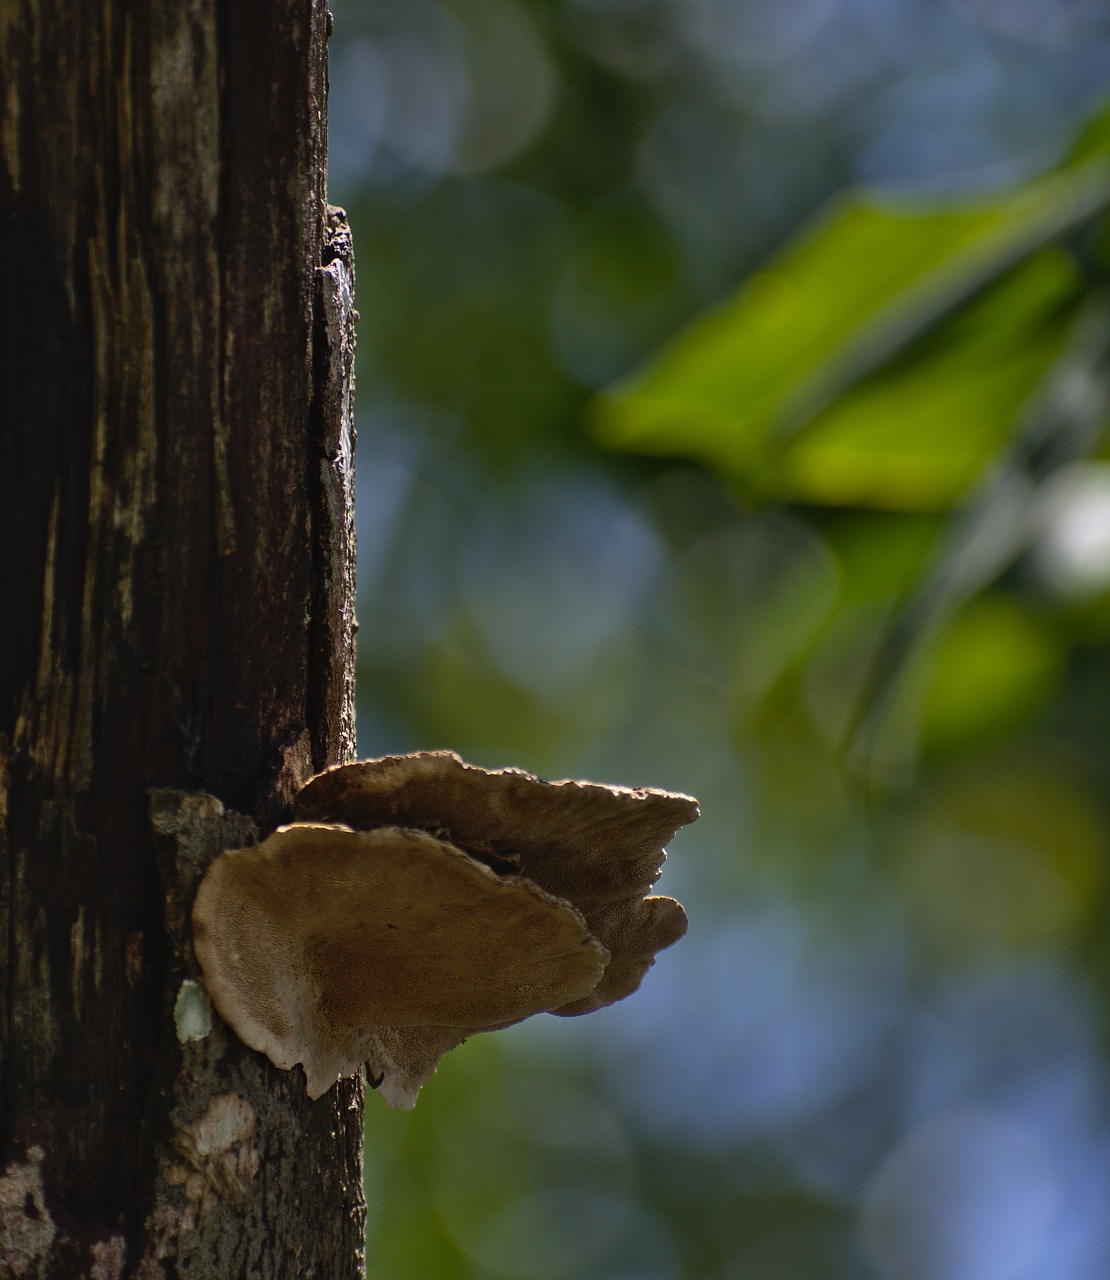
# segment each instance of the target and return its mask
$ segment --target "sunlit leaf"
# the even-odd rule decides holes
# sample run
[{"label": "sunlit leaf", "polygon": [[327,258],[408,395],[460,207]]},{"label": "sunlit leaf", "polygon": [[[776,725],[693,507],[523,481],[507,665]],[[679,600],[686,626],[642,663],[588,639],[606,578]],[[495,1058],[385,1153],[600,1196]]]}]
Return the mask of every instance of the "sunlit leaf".
[{"label": "sunlit leaf", "polygon": [[799,242],[719,309],[695,322],[651,364],[595,402],[596,429],[605,443],[625,450],[692,455],[758,493],[810,501],[918,511],[947,507],[964,495],[1008,435],[1015,415],[1057,353],[1084,287],[1079,271],[1057,242],[1089,222],[1110,202],[1110,168],[1099,158],[986,206],[932,211],[843,199]]},{"label": "sunlit leaf", "polygon": [[986,294],[975,300],[936,336],[835,400],[811,425],[803,437],[768,464],[767,475],[776,493],[826,504],[924,512],[945,506],[966,494],[1011,433],[1015,415],[1034,390],[1061,345],[1077,293],[1077,276],[1064,254],[1045,252],[1027,261]]}]

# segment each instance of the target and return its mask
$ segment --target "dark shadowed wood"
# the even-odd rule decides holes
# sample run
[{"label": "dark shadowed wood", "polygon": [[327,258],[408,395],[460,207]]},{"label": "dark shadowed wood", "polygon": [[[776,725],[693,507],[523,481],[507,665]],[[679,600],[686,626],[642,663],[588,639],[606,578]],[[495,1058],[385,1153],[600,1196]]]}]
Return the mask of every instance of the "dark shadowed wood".
[{"label": "dark shadowed wood", "polygon": [[347,1083],[310,1103],[300,1073],[280,1073],[216,1022],[208,1034],[188,928],[190,900],[207,860],[287,817],[293,791],[311,772],[353,754],[353,559],[350,402],[352,260],[344,218],[326,207],[326,11],[322,0],[45,0],[0,4],[0,1028],[0,1277],[353,1277],[362,1275],[361,1084]]}]

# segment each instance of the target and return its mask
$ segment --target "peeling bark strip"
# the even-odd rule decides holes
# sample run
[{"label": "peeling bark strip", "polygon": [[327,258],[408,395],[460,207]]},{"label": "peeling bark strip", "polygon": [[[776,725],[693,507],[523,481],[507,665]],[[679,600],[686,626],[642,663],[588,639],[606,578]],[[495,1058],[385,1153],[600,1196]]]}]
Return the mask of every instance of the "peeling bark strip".
[{"label": "peeling bark strip", "polygon": [[326,20],[325,0],[190,0],[168,5],[152,0],[13,0],[0,6],[0,653],[0,1277],[356,1277],[362,1275],[361,1085],[350,1084],[318,1103],[236,1040],[206,1005],[188,938],[192,894],[209,858],[288,817],[291,796],[311,773],[353,754],[352,261],[345,219],[326,207]]}]

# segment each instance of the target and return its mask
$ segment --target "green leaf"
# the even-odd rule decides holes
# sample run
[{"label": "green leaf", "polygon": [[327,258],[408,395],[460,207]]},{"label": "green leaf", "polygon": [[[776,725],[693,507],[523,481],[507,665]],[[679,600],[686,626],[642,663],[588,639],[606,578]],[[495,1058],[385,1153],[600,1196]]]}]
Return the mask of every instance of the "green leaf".
[{"label": "green leaf", "polygon": [[1064,666],[1061,643],[1041,618],[1012,597],[995,594],[982,597],[952,619],[937,638],[922,714],[921,735],[927,750],[942,753],[980,743],[983,739],[1017,729],[1044,706],[1055,690]]},{"label": "green leaf", "polygon": [[1064,341],[1080,290],[1077,272],[1064,252],[1047,250],[1026,260],[937,331],[880,371],[847,390],[811,420],[805,433],[768,460],[766,471],[776,493],[819,503],[908,511],[930,511],[950,505],[967,493],[1011,434],[1017,413],[1035,390]]},{"label": "green leaf", "polygon": [[1090,223],[1110,202],[1110,165],[1102,156],[979,207],[926,211],[846,197],[837,202],[812,230],[721,307],[697,320],[652,362],[594,402],[594,423],[603,442],[618,449],[695,457],[757,495],[898,510],[941,510],[957,501],[981,473],[1010,430],[1014,416],[1058,351],[1084,286],[1079,270],[1058,242]]}]

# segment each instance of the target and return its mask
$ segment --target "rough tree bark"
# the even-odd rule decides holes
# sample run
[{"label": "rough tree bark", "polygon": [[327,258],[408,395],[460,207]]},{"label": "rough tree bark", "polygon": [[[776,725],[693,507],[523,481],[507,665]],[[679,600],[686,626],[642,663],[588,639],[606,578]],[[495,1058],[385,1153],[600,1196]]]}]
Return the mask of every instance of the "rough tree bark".
[{"label": "rough tree bark", "polygon": [[240,1044],[206,1006],[189,941],[189,905],[203,867],[220,848],[268,831],[288,814],[293,790],[315,770],[353,753],[353,552],[350,463],[351,251],[342,214],[325,206],[327,13],[322,0],[4,0],[0,15],[0,576],[0,1277],[353,1277],[363,1274],[362,1086],[348,1081],[311,1104],[299,1071],[284,1073]]}]

